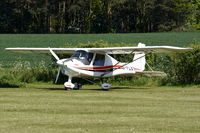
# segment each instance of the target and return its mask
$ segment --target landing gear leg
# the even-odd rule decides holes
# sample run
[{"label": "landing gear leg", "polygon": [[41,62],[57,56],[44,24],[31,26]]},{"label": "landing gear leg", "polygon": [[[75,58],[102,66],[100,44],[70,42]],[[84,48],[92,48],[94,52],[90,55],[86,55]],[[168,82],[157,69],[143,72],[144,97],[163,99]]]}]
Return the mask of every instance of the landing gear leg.
[{"label": "landing gear leg", "polygon": [[108,91],[111,86],[111,85],[107,83],[103,83],[103,79],[101,79],[102,84],[99,84],[92,81],[88,79],[84,78],[84,80],[85,80],[96,85],[97,85],[102,88],[102,90]]}]

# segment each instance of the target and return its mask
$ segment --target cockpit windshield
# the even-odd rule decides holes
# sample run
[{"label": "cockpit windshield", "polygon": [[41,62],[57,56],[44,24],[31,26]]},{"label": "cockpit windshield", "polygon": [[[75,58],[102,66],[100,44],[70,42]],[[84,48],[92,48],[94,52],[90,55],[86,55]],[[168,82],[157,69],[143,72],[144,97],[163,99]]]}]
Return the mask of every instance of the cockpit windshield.
[{"label": "cockpit windshield", "polygon": [[89,65],[93,57],[93,53],[87,52],[83,50],[77,50],[71,57],[71,58],[75,58],[82,62],[83,64],[88,65]]}]

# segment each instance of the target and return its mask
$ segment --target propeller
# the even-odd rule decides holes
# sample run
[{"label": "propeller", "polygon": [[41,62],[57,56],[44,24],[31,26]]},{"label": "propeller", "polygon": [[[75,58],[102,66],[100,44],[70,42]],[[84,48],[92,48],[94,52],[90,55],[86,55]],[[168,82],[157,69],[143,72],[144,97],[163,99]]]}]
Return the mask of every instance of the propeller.
[{"label": "propeller", "polygon": [[60,73],[62,69],[62,66],[64,66],[64,63],[67,61],[71,60],[73,63],[73,60],[69,58],[69,59],[64,60],[60,60],[60,59],[53,50],[49,47],[49,50],[50,52],[57,61],[56,63],[60,66],[59,67],[58,71],[55,82],[56,84],[59,78]]},{"label": "propeller", "polygon": [[[62,62],[53,50],[49,47],[49,50],[50,52],[57,61],[57,65],[58,64],[61,62]],[[58,81],[61,69],[61,67],[59,67],[58,71],[55,82],[56,84],[57,82]]]},{"label": "propeller", "polygon": [[58,81],[61,69],[61,67],[59,67],[58,71],[55,82],[56,84],[57,82]]}]

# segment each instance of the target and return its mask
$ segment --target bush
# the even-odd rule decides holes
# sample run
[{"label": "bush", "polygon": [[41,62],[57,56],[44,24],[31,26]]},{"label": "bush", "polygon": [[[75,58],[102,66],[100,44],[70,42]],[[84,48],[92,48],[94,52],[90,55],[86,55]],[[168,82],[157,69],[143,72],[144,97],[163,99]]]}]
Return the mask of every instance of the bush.
[{"label": "bush", "polygon": [[192,45],[193,50],[189,52],[178,54],[173,55],[172,54],[171,59],[173,66],[172,65],[170,71],[169,75],[172,80],[177,84],[181,85],[192,84],[200,84],[200,45]]},{"label": "bush", "polygon": [[77,46],[77,47],[82,48],[90,48],[97,47],[95,48],[102,47],[109,47],[109,45],[106,41],[100,40],[98,41],[85,43],[81,43],[78,45]]},{"label": "bush", "polygon": [[24,86],[24,84],[14,77],[12,76],[14,75],[12,75],[8,73],[9,74],[2,75],[1,73],[0,80],[0,87],[20,87]]},{"label": "bush", "polygon": [[47,64],[46,64],[43,62],[42,62],[36,66],[31,66],[30,63],[24,62],[18,62],[14,65],[15,67],[13,68],[1,69],[0,78],[0,86],[3,87],[20,87],[24,85],[26,83],[30,83],[39,81],[48,82],[46,81],[51,81],[55,80],[56,74],[56,69],[53,68]]}]

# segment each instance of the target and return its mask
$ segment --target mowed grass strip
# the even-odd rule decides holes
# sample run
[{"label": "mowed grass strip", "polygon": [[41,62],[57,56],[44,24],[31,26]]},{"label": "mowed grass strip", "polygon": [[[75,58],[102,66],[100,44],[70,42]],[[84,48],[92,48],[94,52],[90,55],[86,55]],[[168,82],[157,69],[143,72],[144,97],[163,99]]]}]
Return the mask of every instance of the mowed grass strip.
[{"label": "mowed grass strip", "polygon": [[146,88],[118,87],[109,91],[103,91],[100,89],[93,86],[85,86],[82,90],[72,91],[64,91],[60,85],[34,85],[27,88],[0,88],[0,133],[23,133],[27,132],[32,133],[49,133],[54,132],[58,133],[62,132],[79,133],[85,132],[94,133],[94,132],[101,133],[114,133],[118,132],[133,133],[190,133],[188,132],[196,133],[200,133],[200,88]]}]

